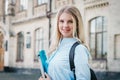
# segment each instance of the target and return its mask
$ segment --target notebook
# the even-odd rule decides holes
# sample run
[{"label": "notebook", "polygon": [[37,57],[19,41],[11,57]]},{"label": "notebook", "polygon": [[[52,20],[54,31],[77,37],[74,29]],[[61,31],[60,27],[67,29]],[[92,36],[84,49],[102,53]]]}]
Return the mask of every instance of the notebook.
[{"label": "notebook", "polygon": [[45,50],[40,50],[42,51],[39,51],[38,55],[40,63],[40,68],[42,76],[44,77],[44,73],[47,73],[47,65],[46,61],[47,59]]}]

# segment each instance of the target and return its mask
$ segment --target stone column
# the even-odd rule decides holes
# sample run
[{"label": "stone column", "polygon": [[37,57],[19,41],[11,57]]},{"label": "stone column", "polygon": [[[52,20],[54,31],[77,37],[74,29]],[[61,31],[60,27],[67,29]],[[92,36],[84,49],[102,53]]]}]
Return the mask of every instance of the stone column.
[{"label": "stone column", "polygon": [[[4,57],[5,61],[4,59],[4,67],[5,65],[4,69],[5,71],[9,69],[10,65],[10,59],[11,61],[10,56],[11,56],[10,49],[11,49],[10,42],[10,31],[12,28],[11,29],[12,25],[12,23],[11,23],[13,15],[14,17],[13,12],[15,7],[13,3],[12,4],[12,0],[9,0],[8,3],[8,10],[7,8],[8,12],[8,15],[6,17],[6,39],[8,42],[8,49],[5,54]],[[15,14],[15,13],[14,12],[14,14]]]},{"label": "stone column", "polygon": [[4,0],[0,0],[0,16],[2,16],[4,11]]},{"label": "stone column", "polygon": [[20,0],[16,0],[16,4],[15,13],[18,13],[20,10]]},{"label": "stone column", "polygon": [[34,7],[37,6],[37,0],[33,0],[34,6]]},{"label": "stone column", "polygon": [[5,0],[0,0],[0,21],[3,21],[3,19],[5,12]]},{"label": "stone column", "polygon": [[28,6],[29,10],[28,8],[27,11],[28,17],[32,17],[33,13],[33,1],[35,0],[29,0],[28,2]]}]

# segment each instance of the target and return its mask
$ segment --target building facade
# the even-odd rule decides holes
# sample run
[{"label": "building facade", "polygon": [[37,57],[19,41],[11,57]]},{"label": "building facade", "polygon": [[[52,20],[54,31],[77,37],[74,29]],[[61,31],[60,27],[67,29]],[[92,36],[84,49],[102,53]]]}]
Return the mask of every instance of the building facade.
[{"label": "building facade", "polygon": [[47,52],[49,47],[50,41],[53,33],[52,33],[54,29],[54,22],[55,16],[58,10],[61,6],[70,5],[76,6],[80,11],[82,15],[83,20],[85,29],[85,33],[86,41],[90,47],[90,52],[92,56],[92,61],[90,61],[90,65],[95,69],[98,70],[119,71],[120,71],[120,66],[119,68],[120,62],[120,49],[119,51],[120,45],[120,32],[119,21],[120,23],[119,15],[120,11],[119,4],[120,1],[116,0],[1,0],[0,5],[1,9],[0,10],[0,70],[2,70],[7,67],[20,68],[33,68],[35,69],[40,67],[40,66],[37,55],[38,55],[39,50],[43,49]]}]

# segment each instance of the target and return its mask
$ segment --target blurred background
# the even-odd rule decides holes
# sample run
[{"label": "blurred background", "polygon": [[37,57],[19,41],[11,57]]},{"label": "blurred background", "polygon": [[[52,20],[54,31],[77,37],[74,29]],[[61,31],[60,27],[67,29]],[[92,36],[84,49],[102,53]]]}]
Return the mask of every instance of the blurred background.
[{"label": "blurred background", "polygon": [[120,80],[120,76],[119,78],[120,72],[120,15],[119,17],[120,11],[120,0],[0,0],[0,80],[38,80],[38,79],[40,75],[40,64],[37,56],[39,51],[40,50],[44,49],[47,53],[49,47],[54,29],[55,19],[56,14],[59,9],[60,8],[67,5],[72,5],[77,7],[81,13],[83,19],[85,31],[85,35],[86,41],[90,47],[90,52],[92,56],[92,60],[89,61],[91,66],[95,72],[98,78],[98,80]]}]

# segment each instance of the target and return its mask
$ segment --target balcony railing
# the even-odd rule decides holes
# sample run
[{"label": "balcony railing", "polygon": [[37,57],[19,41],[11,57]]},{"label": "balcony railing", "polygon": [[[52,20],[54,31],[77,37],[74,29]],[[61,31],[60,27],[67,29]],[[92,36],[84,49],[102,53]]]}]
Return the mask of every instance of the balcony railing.
[{"label": "balcony railing", "polygon": [[15,19],[15,20],[19,20],[24,19],[27,17],[27,13],[26,10],[24,11],[22,11],[16,14]]},{"label": "balcony railing", "polygon": [[42,16],[46,15],[47,10],[47,6],[48,5],[44,4],[42,5],[41,5],[34,7],[34,16]]},{"label": "balcony railing", "polygon": [[84,0],[84,4],[88,4],[95,3],[105,2],[109,0]]},{"label": "balcony railing", "polygon": [[95,7],[100,7],[109,5],[109,4],[108,0],[84,0],[84,4],[86,9],[94,8]]}]

